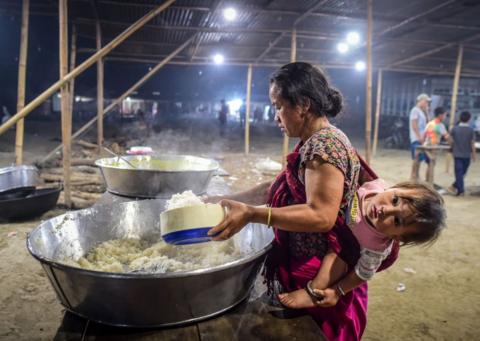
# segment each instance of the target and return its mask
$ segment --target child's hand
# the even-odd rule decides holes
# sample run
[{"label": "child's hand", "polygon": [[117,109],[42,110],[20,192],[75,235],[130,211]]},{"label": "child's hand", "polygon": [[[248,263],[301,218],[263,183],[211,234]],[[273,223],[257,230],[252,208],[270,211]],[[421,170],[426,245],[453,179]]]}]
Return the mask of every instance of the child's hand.
[{"label": "child's hand", "polygon": [[340,297],[339,297],[337,292],[336,290],[331,288],[328,288],[323,290],[317,289],[313,289],[314,293],[323,296],[323,299],[316,301],[316,305],[322,307],[331,307],[336,305]]}]

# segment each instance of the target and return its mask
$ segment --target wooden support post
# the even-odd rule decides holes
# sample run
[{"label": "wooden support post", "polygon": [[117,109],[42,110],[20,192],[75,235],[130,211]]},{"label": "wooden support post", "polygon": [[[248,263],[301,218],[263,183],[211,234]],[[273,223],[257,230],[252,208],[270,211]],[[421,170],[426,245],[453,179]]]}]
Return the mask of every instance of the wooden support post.
[{"label": "wooden support post", "polygon": [[[107,114],[114,108],[118,105],[128,96],[134,91],[138,89],[142,85],[156,73],[161,68],[166,64],[184,49],[189,44],[190,44],[196,35],[194,35],[184,43],[167,56],[166,58],[161,61],[144,76],[119,97],[103,110],[103,118]],[[78,130],[72,135],[72,140],[78,137],[93,125],[97,121],[97,116],[93,118]],[[42,163],[48,160],[52,157],[62,148],[62,143],[54,149],[41,161]]]},{"label": "wooden support post", "polygon": [[[458,52],[456,65],[453,84],[451,103],[450,117],[449,124],[449,132],[454,127],[455,123],[455,118],[457,106],[457,101],[459,84],[461,72],[463,61],[463,44],[460,44],[458,48]],[[450,164],[453,159],[452,153],[447,153],[445,160],[445,170],[448,174],[450,169]]]},{"label": "wooden support post", "polygon": [[458,90],[463,59],[463,46],[461,43],[459,46],[456,66],[455,71],[453,86],[451,101],[451,106],[449,126],[450,130],[452,129],[455,123],[455,116],[457,104],[457,100]]},{"label": "wooden support post", "polygon": [[[65,200],[65,204],[67,207],[71,207],[71,175],[70,171],[71,155],[71,141],[72,119],[70,109],[69,87],[68,84],[64,84],[61,88],[61,124],[62,128],[63,156],[64,189]],[[67,0],[59,0],[59,43],[60,75],[60,79],[64,78],[68,71],[68,9]]]},{"label": "wooden support post", "polygon": [[376,104],[375,115],[374,129],[373,150],[373,157],[376,155],[378,140],[379,121],[380,117],[381,107],[382,85],[382,69],[378,69],[377,84]]},{"label": "wooden support post", "polygon": [[[295,62],[296,60],[297,48],[297,32],[295,28],[292,30],[291,41],[291,51],[290,62]],[[286,163],[286,158],[289,152],[289,137],[284,133],[283,145],[283,149],[282,164],[285,165]]]},{"label": "wooden support post", "polygon": [[[22,11],[22,15],[20,49],[19,60],[18,77],[17,100],[17,112],[23,109],[25,102],[26,74],[26,68],[28,49],[28,38],[29,16],[29,0],[23,0]],[[15,156],[17,166],[23,164],[23,153],[24,131],[24,119],[22,119],[17,122],[16,129]]]},{"label": "wooden support post", "polygon": [[53,95],[66,83],[76,77],[101,58],[102,58],[130,36],[137,31],[149,21],[172,4],[176,0],[167,0],[148,13],[129,27],[99,51],[86,60],[73,70],[60,79],[37,97],[29,103],[6,122],[0,126],[0,135],[4,133],[15,124],[19,120],[25,117],[42,103]]},{"label": "wooden support post", "polygon": [[[103,143],[103,122],[104,88],[104,68],[103,59],[99,59],[97,62],[97,137],[98,153],[100,154]],[[97,20],[96,27],[96,46],[97,50],[101,50],[102,43],[101,40],[101,31],[100,22],[101,21]]]},{"label": "wooden support post", "polygon": [[368,8],[367,38],[367,57],[366,80],[366,92],[365,133],[365,160],[369,165],[371,158],[371,122],[372,100],[372,31],[373,17],[372,0],[367,0]]},{"label": "wooden support post", "polygon": [[248,67],[247,76],[247,87],[246,100],[245,129],[245,154],[249,154],[250,138],[250,127],[249,122],[251,110],[251,91],[252,79],[253,65],[249,63]]},{"label": "wooden support post", "polygon": [[[77,34],[75,25],[73,25],[72,28],[71,44],[70,55],[70,65],[69,70],[71,71],[75,68],[76,60],[77,47],[76,46]],[[74,86],[75,84],[75,79],[74,78],[69,82],[70,104],[70,111],[73,119],[74,102],[75,98]]]}]

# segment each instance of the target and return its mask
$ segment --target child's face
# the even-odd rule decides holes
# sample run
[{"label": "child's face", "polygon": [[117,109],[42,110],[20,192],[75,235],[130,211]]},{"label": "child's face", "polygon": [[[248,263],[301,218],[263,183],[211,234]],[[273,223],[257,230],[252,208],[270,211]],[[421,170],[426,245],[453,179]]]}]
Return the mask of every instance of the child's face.
[{"label": "child's face", "polygon": [[366,219],[379,231],[383,233],[392,239],[402,241],[402,235],[413,232],[416,230],[414,215],[412,209],[405,200],[400,197],[412,195],[412,191],[410,190],[396,188],[392,188],[378,194],[365,198],[365,203],[363,207],[364,211],[363,213]]}]

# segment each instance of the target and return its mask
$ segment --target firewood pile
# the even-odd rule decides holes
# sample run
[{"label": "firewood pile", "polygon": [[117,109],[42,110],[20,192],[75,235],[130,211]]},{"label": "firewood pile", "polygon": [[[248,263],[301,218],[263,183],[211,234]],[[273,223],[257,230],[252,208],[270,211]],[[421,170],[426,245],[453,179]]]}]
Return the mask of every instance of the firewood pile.
[{"label": "firewood pile", "polygon": [[[83,140],[75,140],[72,145],[71,172],[71,199],[73,208],[84,208],[92,206],[101,196],[106,190],[105,185],[99,170],[95,165],[95,160],[102,157],[111,156],[101,151],[99,155],[97,145]],[[50,185],[56,184],[60,186],[64,181],[61,152],[57,156],[40,165],[38,165],[40,169],[40,176],[44,183]],[[115,152],[120,154],[124,152],[117,143],[113,143],[109,148]],[[60,205],[65,205],[64,193],[62,190],[58,203]]]}]

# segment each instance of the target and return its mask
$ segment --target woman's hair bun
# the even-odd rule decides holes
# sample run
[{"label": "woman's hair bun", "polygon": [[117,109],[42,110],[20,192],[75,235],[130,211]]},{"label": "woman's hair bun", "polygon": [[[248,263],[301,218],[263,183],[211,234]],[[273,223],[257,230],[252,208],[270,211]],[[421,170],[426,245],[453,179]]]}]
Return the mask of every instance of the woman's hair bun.
[{"label": "woman's hair bun", "polygon": [[330,103],[329,108],[325,111],[328,117],[334,117],[338,115],[342,110],[343,106],[343,97],[340,92],[336,89],[334,88],[330,88],[329,91],[329,95]]}]

